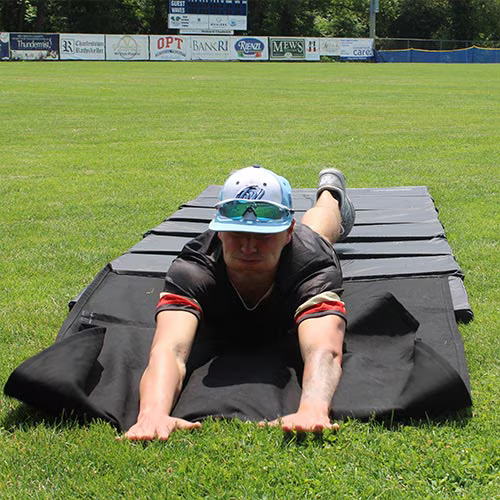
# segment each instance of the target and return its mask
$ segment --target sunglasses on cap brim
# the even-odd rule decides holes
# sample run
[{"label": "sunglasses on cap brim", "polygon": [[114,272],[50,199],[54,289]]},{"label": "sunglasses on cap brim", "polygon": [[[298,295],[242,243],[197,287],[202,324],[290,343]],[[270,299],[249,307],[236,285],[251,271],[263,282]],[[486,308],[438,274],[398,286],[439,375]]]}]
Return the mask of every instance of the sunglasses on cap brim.
[{"label": "sunglasses on cap brim", "polygon": [[258,200],[234,199],[218,202],[215,207],[218,211],[219,215],[235,220],[242,219],[247,215],[254,216],[258,219],[271,220],[281,220],[286,218],[293,214],[293,210],[283,205],[273,202]]}]

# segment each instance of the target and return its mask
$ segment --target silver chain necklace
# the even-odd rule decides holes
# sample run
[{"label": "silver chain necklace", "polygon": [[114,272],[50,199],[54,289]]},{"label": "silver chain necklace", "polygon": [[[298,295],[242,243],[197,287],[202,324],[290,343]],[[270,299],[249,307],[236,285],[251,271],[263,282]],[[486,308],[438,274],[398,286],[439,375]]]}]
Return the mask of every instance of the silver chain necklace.
[{"label": "silver chain necklace", "polygon": [[235,285],[233,284],[231,280],[229,280],[231,284],[242,304],[247,311],[253,311],[260,305],[262,301],[268,297],[271,293],[274,287],[274,283],[272,283],[270,287],[265,293],[258,301],[253,307],[249,307],[246,303],[244,299],[243,299]]}]

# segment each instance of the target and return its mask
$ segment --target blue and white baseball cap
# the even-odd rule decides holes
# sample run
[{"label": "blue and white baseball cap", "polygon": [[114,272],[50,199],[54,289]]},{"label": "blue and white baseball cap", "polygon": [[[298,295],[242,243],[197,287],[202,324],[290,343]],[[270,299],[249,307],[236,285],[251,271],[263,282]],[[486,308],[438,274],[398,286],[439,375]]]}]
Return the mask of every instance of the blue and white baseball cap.
[{"label": "blue and white baseball cap", "polygon": [[224,184],[219,197],[219,201],[216,205],[216,215],[209,225],[209,229],[216,231],[248,232],[266,234],[278,233],[287,230],[293,222],[292,190],[288,181],[284,178],[265,168],[256,165],[241,169],[231,174]]}]

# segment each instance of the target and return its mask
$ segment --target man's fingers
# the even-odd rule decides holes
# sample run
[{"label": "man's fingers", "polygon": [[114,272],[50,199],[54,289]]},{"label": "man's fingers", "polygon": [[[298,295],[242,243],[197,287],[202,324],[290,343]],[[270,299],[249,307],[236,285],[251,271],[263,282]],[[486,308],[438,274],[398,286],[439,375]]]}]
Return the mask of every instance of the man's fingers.
[{"label": "man's fingers", "polygon": [[196,428],[201,428],[201,423],[199,422],[191,422],[184,420],[180,419],[176,421],[176,425],[175,428],[178,429],[184,429],[184,430]]},{"label": "man's fingers", "polygon": [[123,435],[115,439],[119,440],[123,440],[127,439],[133,441],[151,441],[156,438],[160,441],[166,441],[175,430],[188,430],[196,428],[201,428],[201,422],[191,422],[181,419],[170,418],[167,423],[154,426],[148,426],[144,427],[140,424],[136,424]]},{"label": "man's fingers", "polygon": [[273,427],[280,426],[282,422],[282,420],[283,419],[279,418],[272,421],[261,421],[257,424],[261,427],[269,427],[267,426]]}]

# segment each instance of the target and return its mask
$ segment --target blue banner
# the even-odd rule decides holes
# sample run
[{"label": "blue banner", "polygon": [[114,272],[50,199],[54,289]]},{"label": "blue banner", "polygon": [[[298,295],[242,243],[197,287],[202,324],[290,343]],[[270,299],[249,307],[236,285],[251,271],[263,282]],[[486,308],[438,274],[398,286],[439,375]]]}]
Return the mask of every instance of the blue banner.
[{"label": "blue banner", "polygon": [[11,59],[16,60],[59,60],[59,34],[23,33],[10,33],[10,45]]}]

